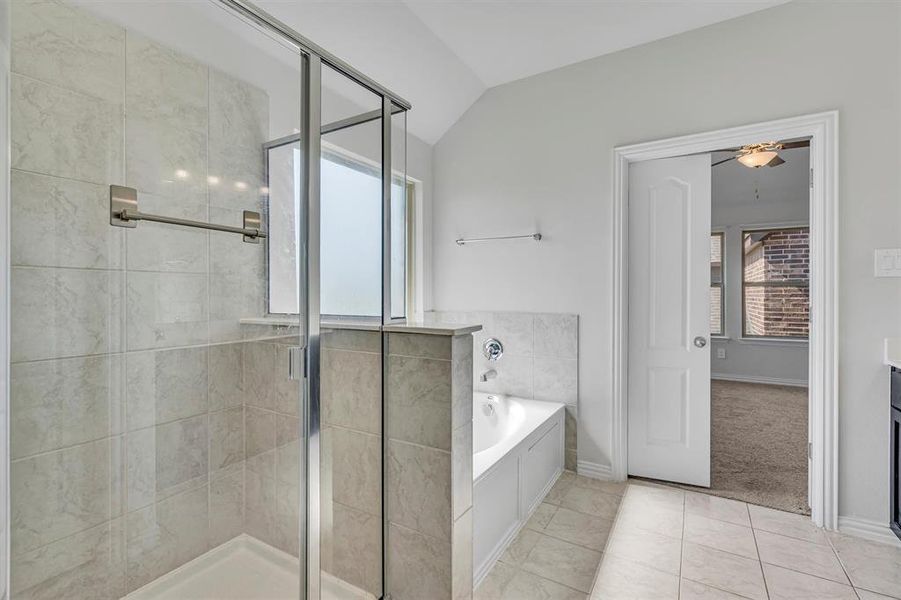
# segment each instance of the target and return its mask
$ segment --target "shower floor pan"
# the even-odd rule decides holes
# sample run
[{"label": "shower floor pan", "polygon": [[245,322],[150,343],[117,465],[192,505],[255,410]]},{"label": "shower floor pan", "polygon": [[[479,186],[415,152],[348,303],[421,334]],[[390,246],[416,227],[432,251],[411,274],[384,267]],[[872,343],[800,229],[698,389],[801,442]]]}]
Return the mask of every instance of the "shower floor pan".
[{"label": "shower floor pan", "polygon": [[[220,600],[295,600],[299,599],[298,586],[298,559],[248,535],[241,535],[213,549],[126,596],[124,600]],[[375,600],[372,595],[328,574],[323,572],[321,600]]]}]

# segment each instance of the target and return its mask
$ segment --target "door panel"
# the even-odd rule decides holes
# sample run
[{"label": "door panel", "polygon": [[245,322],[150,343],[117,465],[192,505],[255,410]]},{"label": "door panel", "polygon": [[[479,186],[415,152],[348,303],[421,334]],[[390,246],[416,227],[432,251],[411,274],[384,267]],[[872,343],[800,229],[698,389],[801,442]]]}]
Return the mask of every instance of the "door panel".
[{"label": "door panel", "polygon": [[702,155],[636,163],[630,167],[629,226],[629,375],[628,379],[629,441],[628,474],[709,487],[710,455],[710,415],[709,274],[709,246],[711,198],[710,156]]}]

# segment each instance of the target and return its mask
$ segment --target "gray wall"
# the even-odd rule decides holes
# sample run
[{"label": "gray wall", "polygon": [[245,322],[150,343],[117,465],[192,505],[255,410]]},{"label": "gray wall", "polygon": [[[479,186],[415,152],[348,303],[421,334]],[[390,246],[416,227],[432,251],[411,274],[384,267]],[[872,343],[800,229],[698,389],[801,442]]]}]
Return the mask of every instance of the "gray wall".
[{"label": "gray wall", "polygon": [[[832,109],[840,110],[840,270],[840,514],[886,522],[888,515],[888,379],[880,358],[883,337],[901,335],[901,281],[872,278],[873,248],[901,246],[898,162],[901,7],[894,3],[793,3],[490,89],[435,146],[434,281],[434,309],[480,309],[574,313],[580,315],[580,409],[579,460],[610,465],[612,280],[612,150],[614,146]],[[454,239],[462,235],[525,233],[537,226],[546,237],[542,243],[455,246]],[[748,52],[763,40],[779,40],[777,51]]]}]

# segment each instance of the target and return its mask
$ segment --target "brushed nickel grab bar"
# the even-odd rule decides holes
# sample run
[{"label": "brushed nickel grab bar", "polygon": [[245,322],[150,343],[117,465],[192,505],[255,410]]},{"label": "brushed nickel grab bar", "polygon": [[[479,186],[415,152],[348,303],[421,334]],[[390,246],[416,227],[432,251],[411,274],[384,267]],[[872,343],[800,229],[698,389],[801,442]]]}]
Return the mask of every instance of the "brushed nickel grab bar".
[{"label": "brushed nickel grab bar", "polygon": [[456,244],[461,246],[470,243],[475,243],[491,241],[522,239],[532,239],[539,242],[542,238],[542,233],[533,233],[533,234],[506,236],[476,238],[461,238],[456,240]]},{"label": "brushed nickel grab bar", "polygon": [[243,210],[243,227],[238,227],[145,213],[138,211],[137,189],[114,185],[110,185],[110,224],[114,226],[133,228],[137,227],[137,221],[149,221],[195,228],[239,234],[243,235],[243,241],[250,243],[259,243],[259,238],[267,238],[267,233],[261,230],[261,217],[259,212]]}]

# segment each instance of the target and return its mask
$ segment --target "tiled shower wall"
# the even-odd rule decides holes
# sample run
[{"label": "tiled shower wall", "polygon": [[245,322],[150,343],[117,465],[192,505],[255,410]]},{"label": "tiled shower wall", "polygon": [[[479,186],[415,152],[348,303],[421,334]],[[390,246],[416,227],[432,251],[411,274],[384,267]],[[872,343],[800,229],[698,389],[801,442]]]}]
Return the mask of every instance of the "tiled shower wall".
[{"label": "tiled shower wall", "polygon": [[116,598],[245,530],[283,549],[296,552],[296,412],[274,369],[283,362],[278,343],[249,342],[238,318],[262,314],[264,293],[264,245],[243,244],[238,236],[143,223],[132,231],[109,226],[108,186],[112,183],[138,188],[141,210],[207,221],[240,223],[242,209],[259,209],[262,180],[261,145],[268,135],[268,99],[262,91],[79,9],[51,1],[12,2],[11,154],[12,244],[11,497],[12,597]]},{"label": "tiled shower wall", "polygon": [[[459,323],[479,323],[483,329],[473,335],[473,378],[475,391],[504,394],[530,399],[560,402],[566,404],[565,469],[576,470],[577,455],[578,405],[578,315],[557,313],[496,312],[487,311],[433,311],[426,314],[426,319]],[[504,354],[498,362],[487,361],[483,352],[483,343],[490,338],[498,338],[504,346]],[[490,369],[497,370],[497,377],[486,382],[480,382],[480,375]]]},{"label": "tiled shower wall", "polygon": [[320,503],[321,509],[321,566],[324,571],[377,597],[382,594],[382,333],[374,331],[333,330],[323,329],[321,340],[321,400],[322,410]]}]

